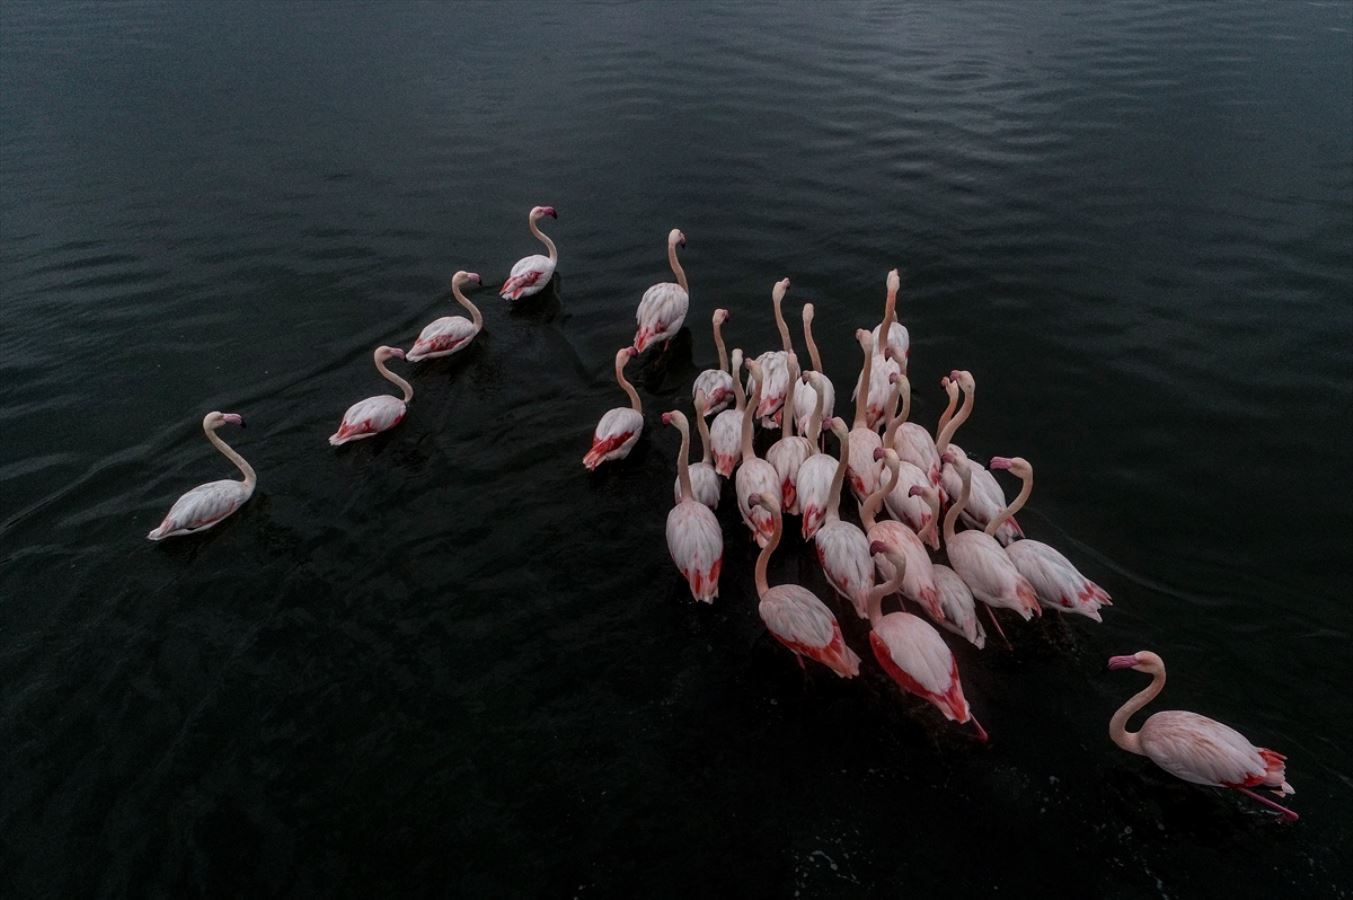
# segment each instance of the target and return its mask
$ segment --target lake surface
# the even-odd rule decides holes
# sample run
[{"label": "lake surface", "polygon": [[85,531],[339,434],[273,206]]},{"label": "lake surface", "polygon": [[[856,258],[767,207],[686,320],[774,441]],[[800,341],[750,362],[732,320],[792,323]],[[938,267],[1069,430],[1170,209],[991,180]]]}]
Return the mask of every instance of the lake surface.
[{"label": "lake surface", "polygon": [[[1353,363],[1353,8],[1348,3],[787,5],[25,4],[0,6],[0,881],[7,896],[929,896],[945,892],[1007,896],[1348,896],[1353,778],[1349,572]],[[874,665],[853,682],[796,666],[756,616],[751,546],[726,495],[723,596],[697,609],[667,556],[664,534],[677,440],[659,412],[688,407],[691,379],[714,361],[709,314],[730,308],[729,343],[756,353],[776,346],[770,286],[789,275],[791,319],[811,299],[826,369],[845,395],[860,363],[852,331],[881,317],[885,273],[900,266],[917,420],[935,423],[942,373],[967,367],[979,385],[975,414],[957,438],[975,456],[1024,455],[1038,470],[1026,531],[1057,546],[1115,597],[1104,624],[1046,616],[980,652],[952,641],[974,711],[993,735],[984,747],[893,687]],[[1244,798],[1179,782],[1107,740],[1108,717],[1145,679],[1104,670],[1107,656],[1152,648],[1173,676],[1158,706],[1202,711],[1285,753],[1301,822],[1285,828]],[[369,363],[377,343],[409,346],[424,322],[448,313],[448,276],[465,267],[497,286],[515,259],[538,250],[525,221],[533,204],[555,205],[561,261],[554,288],[513,310],[482,289],[486,331],[465,354],[410,367],[417,395],[393,434],[334,451],[325,440],[350,402],[387,389]],[[693,312],[667,359],[632,366],[648,425],[631,459],[588,476],[579,463],[600,413],[624,401],[610,370],[644,288],[667,279],[665,233],[684,229]],[[184,489],[234,472],[204,441],[198,422],[212,408],[246,414],[250,427],[222,432],[259,470],[260,490],[240,513],[207,534],[154,545],[143,537]],[[830,591],[797,537],[773,561],[772,578]],[[847,640],[867,654],[864,628],[847,620]]]}]

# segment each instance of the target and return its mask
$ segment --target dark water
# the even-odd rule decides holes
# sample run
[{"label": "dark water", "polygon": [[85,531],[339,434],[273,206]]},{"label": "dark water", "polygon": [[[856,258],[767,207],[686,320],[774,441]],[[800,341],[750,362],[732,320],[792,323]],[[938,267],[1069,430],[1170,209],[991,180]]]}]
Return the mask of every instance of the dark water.
[{"label": "dark water", "polygon": [[[250,4],[26,4],[0,4],[0,536],[0,889],[9,896],[373,895],[534,896],[921,896],[944,892],[1142,896],[1347,896],[1353,779],[1349,582],[1353,342],[1353,9],[1347,3],[849,6],[441,6]],[[790,311],[812,299],[828,373],[848,386],[859,362],[851,331],[878,320],[885,271],[900,265],[919,420],[934,423],[940,373],[969,367],[980,386],[976,413],[959,440],[976,455],[1026,455],[1040,476],[1026,528],[1058,546],[1116,597],[1104,625],[1052,618],[1013,629],[1017,652],[956,646],[969,698],[994,740],[981,748],[871,671],[852,683],[796,668],[756,618],[751,549],[727,506],[724,595],[714,608],[694,608],[665,554],[675,434],[657,422],[713,357],[709,311],[731,307],[730,345],[771,349],[770,285],[791,276]],[[1109,654],[1160,650],[1173,675],[1163,704],[1207,712],[1286,754],[1302,822],[1282,828],[1241,798],[1179,783],[1107,741],[1106,721],[1140,676],[1103,671]],[[533,243],[524,216],[538,202],[560,209],[558,290],[515,313],[483,290],[487,330],[467,354],[415,367],[412,413],[393,435],[335,452],[324,443],[346,405],[383,388],[368,361],[377,342],[409,344],[423,323],[447,311],[449,273],[464,266],[497,280]],[[663,238],[674,225],[687,233],[694,324],[667,364],[637,370],[649,431],[629,461],[589,477],[578,464],[599,413],[623,400],[609,373],[643,288],[666,277]],[[143,537],[183,489],[230,472],[197,430],[206,410],[243,411],[252,427],[227,435],[260,471],[260,491],[241,513],[205,536],[152,546]],[[771,576],[827,588],[795,540]]]}]

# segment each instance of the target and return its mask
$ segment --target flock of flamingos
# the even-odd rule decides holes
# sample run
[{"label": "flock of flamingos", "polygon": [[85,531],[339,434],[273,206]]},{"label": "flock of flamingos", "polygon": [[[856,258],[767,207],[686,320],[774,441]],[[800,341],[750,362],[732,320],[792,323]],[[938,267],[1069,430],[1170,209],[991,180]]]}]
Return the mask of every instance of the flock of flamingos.
[{"label": "flock of flamingos", "polygon": [[[1111,598],[1051,545],[1026,538],[1014,517],[1031,495],[1034,469],[1024,458],[992,457],[989,468],[1009,471],[1023,483],[1011,504],[994,476],[952,441],[973,412],[976,385],[972,373],[956,369],[940,382],[949,399],[934,433],[910,420],[909,332],[895,317],[900,277],[895,269],[888,274],[882,322],[871,331],[860,329],[861,369],[853,391],[853,421],[835,415],[836,390],[823,368],[812,333],[813,305],[802,309],[803,335],[812,368],[801,369],[782,310],[790,279],[775,283],[770,300],[783,346],[748,360],[739,348],[727,353],[722,334],[729,312],[716,308],[711,319],[720,366],[700,372],[692,387],[694,419],[704,448],[701,460],[691,464],[689,417],[675,409],[660,418],[680,433],[673,506],[666,521],[669,552],[696,601],[711,602],[718,596],[725,537],[714,514],[730,475],[740,516],[760,550],[755,569],[759,613],[769,632],[803,664],[805,658],[846,679],[858,675],[862,659],[846,643],[834,612],[822,599],[798,584],[769,585],[767,566],[781,539],[785,516],[796,516],[846,614],[869,620],[871,653],[884,672],[903,689],[933,704],[949,721],[971,723],[979,740],[988,739],[964,697],[957,661],[935,625],[983,648],[986,640],[979,607],[1008,646],[996,612],[1010,609],[1026,621],[1048,609],[1098,620]],[[1263,786],[1279,796],[1291,795],[1282,754],[1253,745],[1235,730],[1210,718],[1184,711],[1156,712],[1134,733],[1126,722],[1164,689],[1165,667],[1159,655],[1145,651],[1109,659],[1109,669],[1131,669],[1152,675],[1151,684],[1116,711],[1108,727],[1113,742],[1188,782],[1237,789],[1294,822],[1298,814],[1250,789]],[[646,423],[640,396],[623,374],[628,361],[678,334],[689,312],[690,290],[677,254],[686,237],[674,228],[667,237],[668,260],[676,281],[650,286],[639,303],[634,341],[615,355],[615,377],[630,402],[602,415],[583,463],[588,470],[627,457]],[[385,365],[392,358],[412,362],[451,355],[466,348],[483,327],[483,317],[463,291],[480,276],[459,270],[451,281],[453,296],[472,315],[440,317],[424,328],[408,351],[383,345],[374,351],[375,366],[402,394],[369,397],[350,406],[328,442],[336,446],[388,432],[404,419],[414,388]],[[240,469],[244,478],[201,484],[180,497],[148,537],[154,541],[207,530],[238,510],[253,494],[257,474],[216,432],[224,424],[244,426],[242,415],[210,412],[202,422],[208,440]],[[529,213],[529,229],[548,251],[518,260],[499,293],[516,302],[544,290],[555,272],[557,247],[538,227],[541,217],[557,218],[554,208],[537,206]],[[859,526],[842,518],[839,509],[846,484],[858,504]],[[753,436],[755,426],[779,432],[779,439],[759,457]],[[826,451],[826,430],[837,438],[837,456]],[[884,603],[897,597],[898,610],[884,614]]]}]

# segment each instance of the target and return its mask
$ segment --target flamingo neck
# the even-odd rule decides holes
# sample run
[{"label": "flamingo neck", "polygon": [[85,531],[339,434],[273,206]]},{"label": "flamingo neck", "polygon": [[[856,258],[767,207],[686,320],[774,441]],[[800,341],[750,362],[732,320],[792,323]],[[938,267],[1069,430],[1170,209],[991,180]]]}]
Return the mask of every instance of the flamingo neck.
[{"label": "flamingo neck", "polygon": [[715,341],[718,353],[719,363],[719,367],[721,371],[729,372],[729,360],[722,334],[722,322],[716,322],[713,327]]},{"label": "flamingo neck", "polygon": [[958,393],[957,386],[954,384],[954,389],[948,392],[948,401],[946,407],[942,413],[938,423],[937,434],[943,431],[946,426],[953,416],[958,400]]},{"label": "flamingo neck", "polygon": [[742,358],[739,350],[735,350],[733,356],[733,363],[730,370],[732,378],[735,401],[735,409],[739,411],[745,411],[747,404],[747,398],[741,380]]},{"label": "flamingo neck", "polygon": [[894,489],[897,483],[899,475],[899,465],[890,460],[885,460],[888,470],[886,484],[882,485],[873,493],[869,496],[858,512],[867,532],[875,526],[877,514],[886,498]]},{"label": "flamingo neck", "polygon": [[925,543],[938,527],[940,507],[939,497],[933,490],[925,491],[924,498],[931,511],[931,519],[918,535],[918,539]]},{"label": "flamingo neck", "polygon": [[689,295],[689,289],[685,273],[678,260],[677,253],[677,245],[675,241],[669,241],[668,253],[670,266],[681,289]]},{"label": "flamingo neck", "polygon": [[703,409],[697,408],[697,428],[701,440],[703,452],[702,462],[708,464],[711,462],[711,452],[709,427],[705,417]]},{"label": "flamingo neck", "polygon": [[553,241],[539,229],[538,222],[538,218],[532,217],[529,222],[529,226],[531,231],[538,239],[544,243],[548,251],[548,256],[551,262],[557,262],[557,252],[556,247]]},{"label": "flamingo neck", "polygon": [[249,463],[217,434],[215,429],[204,429],[208,440],[228,459],[239,468],[243,476],[243,484],[251,491],[257,482],[255,471]]},{"label": "flamingo neck", "polygon": [[812,366],[814,371],[822,372],[823,370],[821,359],[813,334],[812,327],[812,317],[804,319],[803,323],[804,329],[804,337],[809,353]]},{"label": "flamingo neck", "polygon": [[784,319],[782,311],[782,297],[777,296],[773,296],[772,300],[773,304],[773,309],[777,327],[782,340],[782,349],[786,354],[793,351],[789,329]]},{"label": "flamingo neck", "polygon": [[855,416],[852,429],[867,428],[867,412],[869,388],[872,372],[872,361],[873,357],[872,348],[862,344],[864,352],[864,360],[861,372],[860,384],[856,394],[856,403]]},{"label": "flamingo neck", "polygon": [[806,436],[810,443],[813,454],[821,451],[819,443],[821,431],[821,424],[823,416],[825,403],[824,391],[819,384],[811,384],[815,394],[814,407],[809,419]]},{"label": "flamingo neck", "polygon": [[1116,711],[1112,717],[1109,726],[1110,737],[1116,745],[1129,752],[1141,755],[1143,751],[1140,742],[1140,732],[1127,732],[1126,727],[1127,723],[1134,714],[1153,700],[1163,689],[1166,679],[1164,669],[1158,669],[1153,674],[1151,683],[1144,689],[1133,696]]},{"label": "flamingo neck", "polygon": [[[753,439],[753,430],[755,415],[754,411],[759,407],[762,390],[761,378],[754,378],[753,394],[744,413],[742,424],[742,456],[744,461],[756,458]],[[758,370],[764,378],[764,370]]]},{"label": "flamingo neck", "polygon": [[642,413],[642,406],[640,398],[637,392],[630,382],[625,378],[624,369],[626,358],[618,356],[615,365],[615,371],[616,379],[621,388],[625,391],[629,398],[631,408],[637,412]]},{"label": "flamingo neck", "polygon": [[458,302],[470,312],[475,332],[481,331],[483,325],[483,317],[478,307],[469,300],[462,291],[458,282],[453,279],[452,286],[452,292]]},{"label": "flamingo neck", "polygon": [[410,402],[413,396],[413,389],[410,383],[398,375],[390,371],[386,366],[384,360],[376,360],[375,365],[381,375],[401,389],[403,393],[403,402],[407,404]]},{"label": "flamingo neck", "polygon": [[780,542],[782,533],[782,518],[778,510],[772,510],[771,514],[773,527],[770,539],[759,555],[755,567],[754,575],[758,596],[763,596],[770,590],[767,573],[770,558]]},{"label": "flamingo neck", "polygon": [[1023,507],[1030,495],[1033,487],[1033,474],[1031,471],[1021,476],[1023,483],[1020,491],[1016,499],[991,520],[985,530],[986,534],[994,536],[996,532],[1007,520],[1011,518]]},{"label": "flamingo neck", "polygon": [[900,591],[905,574],[906,564],[905,558],[890,551],[887,556],[894,567],[894,574],[889,580],[870,589],[868,596],[868,611],[871,630],[877,628],[882,618],[882,602],[885,597]]},{"label": "flamingo neck", "polygon": [[677,418],[676,422],[680,435],[680,447],[677,460],[678,479],[680,484],[682,503],[694,501],[694,495],[689,473],[688,457],[690,441],[689,426],[683,419]]},{"label": "flamingo neck", "polygon": [[942,429],[936,443],[938,453],[942,455],[956,431],[968,418],[971,414],[974,401],[975,387],[964,392],[963,402],[958,414],[947,422]]},{"label": "flamingo neck", "polygon": [[889,404],[889,410],[896,409],[899,395],[901,399],[901,411],[895,415],[889,420],[882,443],[886,447],[894,447],[898,428],[908,420],[910,412],[911,401],[909,381],[903,376],[898,378]]},{"label": "flamingo neck", "polygon": [[824,521],[830,521],[839,520],[839,509],[842,489],[844,482],[849,456],[849,445],[850,437],[848,433],[842,433],[838,435],[840,442],[840,456],[836,470],[833,476],[829,497],[829,501],[824,516]]},{"label": "flamingo neck", "polygon": [[971,489],[971,473],[965,465],[961,473],[962,486],[959,498],[950,508],[944,519],[944,538],[946,546],[952,541],[955,535],[956,522],[969,500]]},{"label": "flamingo neck", "polygon": [[786,440],[793,437],[795,398],[796,392],[799,386],[799,374],[797,366],[787,362],[789,378],[782,413],[782,430],[781,439]]}]

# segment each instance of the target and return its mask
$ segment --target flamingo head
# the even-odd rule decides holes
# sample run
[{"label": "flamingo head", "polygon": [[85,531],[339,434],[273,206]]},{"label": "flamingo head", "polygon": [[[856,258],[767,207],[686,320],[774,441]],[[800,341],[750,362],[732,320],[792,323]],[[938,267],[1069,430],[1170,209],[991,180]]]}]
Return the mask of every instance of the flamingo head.
[{"label": "flamingo head", "polygon": [[687,420],[684,414],[676,409],[662,414],[661,418],[663,425],[675,425],[679,430],[684,430],[688,427]]},{"label": "flamingo head", "polygon": [[908,497],[925,497],[926,493],[926,489],[922,486],[913,484],[908,491]]},{"label": "flamingo head", "polygon": [[989,468],[995,470],[1007,470],[1018,477],[1024,478],[1032,475],[1032,466],[1026,460],[1021,457],[1008,458],[1002,457],[993,457],[990,461]]},{"label": "flamingo head", "polygon": [[815,310],[813,303],[806,303],[803,308],[802,313],[803,323],[808,324],[814,320]]},{"label": "flamingo head", "polygon": [[753,493],[748,498],[747,504],[749,509],[755,507],[760,507],[764,509],[773,516],[779,512],[779,498],[771,494]]},{"label": "flamingo head", "polygon": [[725,323],[730,319],[730,311],[724,308],[717,308],[713,314],[713,323],[717,326],[723,325]]},{"label": "flamingo head", "polygon": [[790,286],[790,279],[786,277],[777,282],[773,288],[772,296],[773,302],[778,304],[782,301]]},{"label": "flamingo head", "polygon": [[482,284],[481,276],[477,273],[460,271],[452,278],[460,283],[465,283]]},{"label": "flamingo head", "polygon": [[1140,651],[1135,654],[1115,656],[1110,658],[1108,662],[1108,669],[1113,670],[1132,669],[1137,671],[1148,672],[1164,671],[1163,660],[1155,653],[1148,651]]},{"label": "flamingo head", "polygon": [[617,352],[616,359],[617,364],[623,367],[631,358],[638,355],[640,351],[635,346],[627,346],[622,348]]},{"label": "flamingo head", "polygon": [[871,556],[878,555],[882,555],[887,553],[889,548],[885,542],[881,541],[872,541],[869,548]]},{"label": "flamingo head", "polygon": [[874,449],[873,454],[873,460],[876,462],[880,462],[884,460],[885,452],[884,447],[880,446]]},{"label": "flamingo head", "polygon": [[873,343],[871,333],[864,329],[857,329],[855,336],[858,343],[867,350],[872,351]]},{"label": "flamingo head", "polygon": [[975,385],[972,374],[966,370],[952,370],[949,376],[950,380],[956,383],[965,392],[971,393]]},{"label": "flamingo head", "polygon": [[236,425],[241,427],[245,427],[245,421],[242,415],[234,413],[224,413],[217,411],[211,411],[203,419],[203,428],[207,430],[213,430],[225,424]]},{"label": "flamingo head", "polygon": [[830,419],[827,425],[834,434],[839,438],[844,438],[848,437],[849,433],[846,423],[841,417],[835,416]]},{"label": "flamingo head", "polygon": [[679,229],[673,228],[669,233],[669,245],[685,247],[686,243],[686,239],[684,233]]},{"label": "flamingo head", "polygon": [[557,213],[554,207],[548,206],[536,206],[531,210],[530,219],[535,220],[545,216],[552,218],[557,219]]},{"label": "flamingo head", "polygon": [[405,351],[398,348],[387,346],[381,346],[376,349],[374,356],[378,363],[390,358],[405,359]]}]

